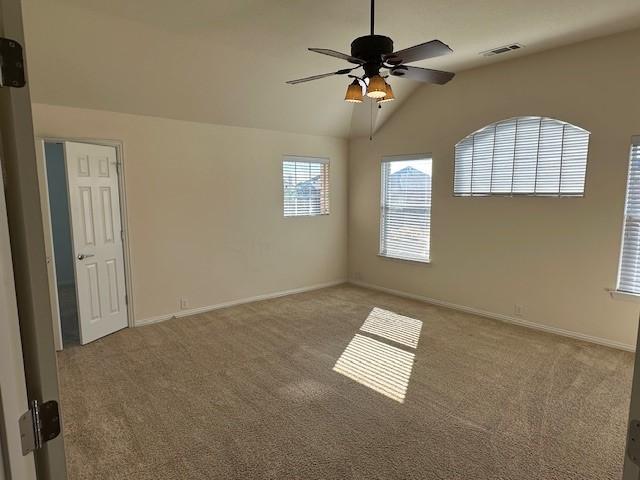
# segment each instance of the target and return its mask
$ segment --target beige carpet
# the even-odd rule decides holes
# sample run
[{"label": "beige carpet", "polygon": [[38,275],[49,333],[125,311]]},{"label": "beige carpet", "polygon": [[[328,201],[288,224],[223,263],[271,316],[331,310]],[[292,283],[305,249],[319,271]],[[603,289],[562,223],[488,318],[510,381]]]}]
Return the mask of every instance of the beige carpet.
[{"label": "beige carpet", "polygon": [[84,347],[72,347],[58,355],[68,464],[71,480],[164,479],[619,479],[621,474],[633,354],[550,335],[351,286],[343,286],[230,308],[135,329],[125,330]]}]

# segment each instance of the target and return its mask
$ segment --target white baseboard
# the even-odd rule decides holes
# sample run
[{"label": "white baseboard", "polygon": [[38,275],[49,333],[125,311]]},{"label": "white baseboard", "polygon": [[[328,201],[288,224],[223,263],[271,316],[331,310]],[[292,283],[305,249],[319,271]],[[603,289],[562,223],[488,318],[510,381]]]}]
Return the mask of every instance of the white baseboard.
[{"label": "white baseboard", "polygon": [[217,304],[185,310],[181,310],[173,313],[137,320],[134,322],[136,327],[158,323],[173,318],[179,318],[229,307],[264,300],[276,298],[289,295],[311,291],[347,283],[347,279],[341,279],[330,282],[303,287],[282,291],[264,294],[256,296],[243,298]]},{"label": "white baseboard", "polygon": [[466,306],[435,299],[420,295],[408,293],[360,281],[348,280],[351,284],[378,291],[435,305],[484,317],[522,326],[533,329],[555,334],[622,350],[634,352],[637,346],[593,336],[552,326],[541,324],[510,316],[486,311]]}]

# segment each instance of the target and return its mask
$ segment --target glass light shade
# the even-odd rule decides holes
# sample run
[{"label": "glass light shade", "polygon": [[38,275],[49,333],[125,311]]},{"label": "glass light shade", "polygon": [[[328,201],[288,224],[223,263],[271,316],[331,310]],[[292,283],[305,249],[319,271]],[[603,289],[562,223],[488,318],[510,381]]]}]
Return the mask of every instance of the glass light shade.
[{"label": "glass light shade", "polygon": [[393,101],[395,98],[393,91],[390,85],[387,82],[386,87],[386,95],[383,97],[378,99],[376,103],[383,103]]},{"label": "glass light shade", "polygon": [[385,97],[386,93],[386,82],[380,75],[375,75],[370,78],[367,90],[367,96],[371,98],[380,98]]},{"label": "glass light shade", "polygon": [[363,99],[362,87],[356,79],[348,87],[345,97],[345,101],[351,103],[361,103]]}]

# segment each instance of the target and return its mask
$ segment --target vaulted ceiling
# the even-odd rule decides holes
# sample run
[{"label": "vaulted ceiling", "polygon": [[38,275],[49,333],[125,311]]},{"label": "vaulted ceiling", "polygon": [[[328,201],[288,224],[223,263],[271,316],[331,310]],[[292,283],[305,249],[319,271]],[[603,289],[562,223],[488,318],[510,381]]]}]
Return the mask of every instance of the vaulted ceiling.
[{"label": "vaulted ceiling", "polygon": [[[369,0],[114,0],[23,0],[32,98],[36,102],[106,110],[220,124],[343,137],[368,135],[373,110],[375,116],[374,129],[380,126],[419,84],[403,79],[391,79],[398,101],[385,105],[379,113],[366,104],[351,106],[342,101],[347,83],[345,78],[334,77],[295,86],[284,85],[286,80],[333,71],[346,65],[339,60],[306,51],[307,47],[329,48],[348,53],[351,40],[368,32]],[[392,37],[398,49],[437,38],[451,46],[456,52],[449,56],[422,62],[414,65],[458,71],[640,26],[640,1],[634,0],[483,0],[377,0],[376,32]],[[482,57],[478,52],[515,42],[525,44],[525,49],[493,57]]]}]

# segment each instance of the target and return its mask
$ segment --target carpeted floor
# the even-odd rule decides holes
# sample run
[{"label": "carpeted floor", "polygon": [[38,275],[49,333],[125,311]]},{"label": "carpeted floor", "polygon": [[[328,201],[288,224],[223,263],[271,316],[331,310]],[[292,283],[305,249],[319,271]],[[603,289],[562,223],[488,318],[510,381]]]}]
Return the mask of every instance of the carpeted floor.
[{"label": "carpeted floor", "polygon": [[619,479],[621,474],[633,355],[351,286],[333,288],[239,306],[116,333],[84,347],[72,347],[58,354],[69,480],[280,479],[545,479]]}]

